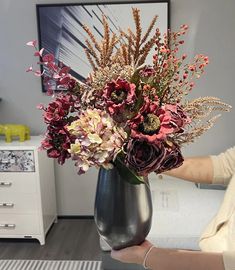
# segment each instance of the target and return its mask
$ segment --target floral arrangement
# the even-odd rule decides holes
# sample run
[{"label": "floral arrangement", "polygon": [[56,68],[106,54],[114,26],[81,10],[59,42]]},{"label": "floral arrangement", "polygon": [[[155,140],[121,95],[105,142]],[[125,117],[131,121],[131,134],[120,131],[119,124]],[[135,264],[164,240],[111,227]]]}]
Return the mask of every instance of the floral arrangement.
[{"label": "floral arrangement", "polygon": [[[183,144],[192,142],[212,126],[219,115],[215,116],[210,116],[213,111],[228,111],[231,107],[216,97],[202,97],[192,100],[185,99],[195,85],[194,79],[200,77],[209,62],[208,57],[201,54],[195,56],[191,63],[186,63],[187,55],[178,56],[180,47],[184,42],[183,37],[188,29],[188,25],[182,25],[177,33],[169,31],[162,36],[158,27],[152,35],[157,19],[157,15],[152,19],[146,33],[142,34],[140,11],[133,8],[133,16],[135,24],[135,30],[128,29],[117,34],[110,31],[107,19],[103,14],[103,23],[104,31],[103,38],[99,43],[87,26],[83,26],[88,36],[85,53],[93,70],[85,82],[78,81],[69,74],[70,68],[58,62],[52,54],[44,54],[43,49],[39,50],[36,45],[36,41],[31,41],[26,44],[35,48],[35,56],[40,58],[39,65],[43,65],[44,71],[35,70],[31,66],[27,71],[33,72],[37,76],[43,76],[43,81],[48,95],[52,95],[53,99],[47,107],[40,104],[38,108],[43,110],[43,117],[48,129],[41,144],[41,148],[46,150],[49,157],[56,158],[61,165],[69,158],[75,161],[79,174],[85,173],[92,166],[108,169],[117,165],[124,174],[132,174],[135,183],[142,182],[145,176],[152,172],[160,173],[180,166],[184,160],[180,150]],[[152,50],[154,48],[151,65],[145,63],[146,59]],[[58,89],[66,89],[66,91],[58,91]]]}]

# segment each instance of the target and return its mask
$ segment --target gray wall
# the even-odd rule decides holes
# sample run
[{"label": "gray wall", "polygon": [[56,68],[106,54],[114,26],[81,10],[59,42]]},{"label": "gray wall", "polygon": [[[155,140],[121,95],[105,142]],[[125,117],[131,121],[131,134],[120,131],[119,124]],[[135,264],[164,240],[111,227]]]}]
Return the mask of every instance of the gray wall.
[{"label": "gray wall", "polygon": [[[24,123],[30,126],[33,135],[43,134],[45,127],[42,120],[41,112],[36,109],[36,105],[40,102],[46,104],[51,99],[42,94],[40,80],[26,73],[25,69],[32,63],[32,56],[29,48],[23,45],[31,39],[37,39],[37,31],[35,7],[35,3],[52,3],[79,2],[71,0],[52,0],[48,1],[32,0],[0,0],[0,97],[4,98],[0,105],[0,123],[14,122],[19,123]],[[235,36],[235,18],[234,14],[235,6],[235,0],[171,0],[171,25],[173,30],[185,23],[191,27],[186,39],[185,51],[190,57],[197,53],[204,53],[210,57],[210,63],[205,75],[197,82],[196,87],[190,97],[209,96],[216,96],[233,105],[235,104],[234,86],[235,70],[235,56],[234,52]],[[62,167],[56,164],[56,175],[58,210],[60,215],[92,215],[97,171],[92,169],[86,176],[78,177],[71,161]],[[213,128],[194,143],[184,148],[185,155],[215,154],[235,144],[234,133],[235,114],[233,109],[230,114],[224,114]]]}]

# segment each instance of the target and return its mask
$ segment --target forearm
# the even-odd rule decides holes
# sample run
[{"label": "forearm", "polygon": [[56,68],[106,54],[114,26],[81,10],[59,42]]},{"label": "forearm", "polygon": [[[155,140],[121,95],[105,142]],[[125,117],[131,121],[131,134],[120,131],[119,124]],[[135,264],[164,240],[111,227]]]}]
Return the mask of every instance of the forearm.
[{"label": "forearm", "polygon": [[207,157],[200,157],[186,158],[181,166],[175,169],[169,170],[171,171],[164,172],[164,174],[178,178],[194,182],[211,184],[213,179],[213,164],[211,159],[208,155]]},{"label": "forearm", "polygon": [[170,249],[154,248],[149,255],[146,262],[147,267],[152,270],[224,270],[223,257],[221,253],[209,253],[197,251],[178,250]]}]

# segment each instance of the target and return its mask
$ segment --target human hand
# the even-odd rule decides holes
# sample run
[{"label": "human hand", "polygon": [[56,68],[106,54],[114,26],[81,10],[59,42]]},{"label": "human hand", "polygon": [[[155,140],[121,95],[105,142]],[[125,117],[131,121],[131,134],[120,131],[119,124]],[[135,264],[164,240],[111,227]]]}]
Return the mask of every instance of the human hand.
[{"label": "human hand", "polygon": [[149,241],[145,240],[141,245],[138,245],[129,247],[119,250],[112,250],[111,253],[111,257],[122,262],[127,263],[143,264],[144,259],[147,252],[151,246],[154,246]]}]

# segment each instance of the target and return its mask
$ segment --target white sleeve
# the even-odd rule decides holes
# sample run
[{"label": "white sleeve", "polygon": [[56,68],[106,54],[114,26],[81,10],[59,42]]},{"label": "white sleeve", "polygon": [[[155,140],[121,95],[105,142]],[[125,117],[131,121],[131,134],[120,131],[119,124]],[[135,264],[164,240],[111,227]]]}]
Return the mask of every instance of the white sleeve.
[{"label": "white sleeve", "polygon": [[224,266],[225,270],[234,270],[235,268],[235,251],[227,251],[223,252],[223,258]]},{"label": "white sleeve", "polygon": [[235,147],[233,147],[222,153],[221,154],[214,156],[210,156],[212,160],[213,164],[213,183],[218,184],[223,184],[227,185],[229,182],[231,178],[235,173]]}]

